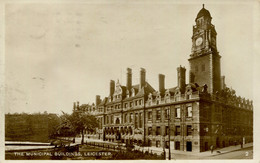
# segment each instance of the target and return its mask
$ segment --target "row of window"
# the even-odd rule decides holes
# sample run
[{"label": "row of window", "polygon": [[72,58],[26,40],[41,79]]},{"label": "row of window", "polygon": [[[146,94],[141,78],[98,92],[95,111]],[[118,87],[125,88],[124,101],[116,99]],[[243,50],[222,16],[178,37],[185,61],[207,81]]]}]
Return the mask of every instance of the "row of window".
[{"label": "row of window", "polygon": [[[191,106],[187,106],[186,108],[185,115],[187,117],[192,117],[192,108]],[[175,118],[180,118],[181,116],[181,108],[179,107],[177,108],[175,108]],[[156,110],[156,120],[161,120],[162,115],[161,114],[161,110]],[[169,115],[168,111],[170,110],[166,109],[164,111],[164,115],[165,119],[168,119],[168,115]],[[152,119],[152,111],[149,111],[148,114],[148,120],[151,121]]]},{"label": "row of window", "polygon": [[[135,126],[141,126],[142,128],[143,114],[141,113],[135,113]],[[134,113],[125,113],[123,117],[124,121],[122,122],[127,123],[132,123],[134,118]],[[192,116],[192,106],[187,106],[185,112],[184,112],[186,117],[191,118]],[[181,118],[181,109],[182,108],[179,107],[175,108],[175,118]],[[160,109],[158,110],[156,110],[156,120],[161,120],[162,116],[162,110]],[[109,117],[110,119],[110,123],[113,123],[114,117],[113,119],[113,115],[109,115],[111,116],[106,116],[106,120],[105,123],[108,124],[109,124]],[[168,119],[169,111],[169,109],[164,109],[163,115],[166,120]],[[148,111],[148,121],[151,121],[153,116],[153,115],[152,111]],[[138,121],[139,118],[139,123]]]},{"label": "row of window", "polygon": [[[139,100],[135,100],[134,102],[124,103],[124,108],[126,108],[135,106],[139,106],[143,105],[143,100],[141,99]],[[133,106],[133,104],[134,104],[134,105]]]},{"label": "row of window", "polygon": [[[135,106],[139,106],[143,105],[143,100],[139,99],[141,100],[137,100],[133,102],[135,103],[132,102],[126,103],[124,103],[124,108],[132,107]],[[121,108],[121,104],[119,104],[112,106],[108,107],[107,106],[107,111],[110,111],[114,109],[114,106],[115,106],[115,109],[120,109]],[[100,112],[103,110],[99,109]]]},{"label": "row of window", "polygon": [[[165,126],[165,130],[164,134],[162,133],[162,129],[161,126],[157,126],[156,129],[155,135],[160,135],[165,135],[165,136],[169,134],[169,127],[167,126]],[[192,125],[187,125],[186,130],[186,136],[188,136],[192,135],[192,130],[193,132]],[[175,136],[181,135],[181,126],[175,126]],[[148,127],[148,135],[153,135],[153,132],[152,127]]]}]

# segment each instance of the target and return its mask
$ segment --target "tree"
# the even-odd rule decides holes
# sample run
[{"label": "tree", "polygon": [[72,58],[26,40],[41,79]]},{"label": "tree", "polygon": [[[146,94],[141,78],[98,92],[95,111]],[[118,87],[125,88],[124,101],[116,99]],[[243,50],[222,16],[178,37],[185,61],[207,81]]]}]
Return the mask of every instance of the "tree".
[{"label": "tree", "polygon": [[82,134],[82,140],[81,142],[83,145],[84,141],[84,131],[94,131],[98,126],[98,122],[95,116],[88,113],[82,112],[74,112],[71,114],[63,113],[63,114],[62,118],[64,119],[63,122],[69,124],[74,132],[74,133],[78,134]]}]

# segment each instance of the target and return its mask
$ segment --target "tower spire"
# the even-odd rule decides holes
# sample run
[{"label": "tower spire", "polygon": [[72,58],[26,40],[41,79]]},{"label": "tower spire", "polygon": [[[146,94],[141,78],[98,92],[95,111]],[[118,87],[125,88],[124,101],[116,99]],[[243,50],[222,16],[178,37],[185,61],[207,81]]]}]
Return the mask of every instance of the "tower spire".
[{"label": "tower spire", "polygon": [[203,3],[203,7],[204,9],[204,5]]}]

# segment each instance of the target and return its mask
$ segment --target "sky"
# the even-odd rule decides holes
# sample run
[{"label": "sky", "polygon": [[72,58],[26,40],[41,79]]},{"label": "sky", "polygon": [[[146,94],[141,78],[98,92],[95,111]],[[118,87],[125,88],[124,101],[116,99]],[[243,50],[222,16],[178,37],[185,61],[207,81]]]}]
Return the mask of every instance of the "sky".
[{"label": "sky", "polygon": [[[165,84],[166,88],[176,87],[177,83],[177,67],[181,65],[186,67],[186,81],[189,81],[188,77],[189,67],[188,59],[191,52],[191,43],[192,30],[197,14],[202,7],[202,3],[176,3],[168,1],[141,2],[133,1],[125,1],[121,3],[94,3],[38,4],[10,3],[5,6],[5,113],[23,112],[30,113],[40,112],[59,113],[72,111],[73,102],[78,101],[82,104],[95,102],[95,96],[100,95],[102,99],[109,94],[109,80],[118,80],[124,86],[126,82],[126,67],[132,68],[133,74],[133,84],[139,84],[139,72],[141,67],[146,68],[146,80],[158,91],[158,73],[165,74]],[[254,36],[254,3],[247,3],[205,3],[205,8],[210,11],[217,33],[217,46],[221,59],[221,74],[225,76],[227,86],[235,90],[237,95],[253,100],[253,68],[254,58],[253,54]]]}]

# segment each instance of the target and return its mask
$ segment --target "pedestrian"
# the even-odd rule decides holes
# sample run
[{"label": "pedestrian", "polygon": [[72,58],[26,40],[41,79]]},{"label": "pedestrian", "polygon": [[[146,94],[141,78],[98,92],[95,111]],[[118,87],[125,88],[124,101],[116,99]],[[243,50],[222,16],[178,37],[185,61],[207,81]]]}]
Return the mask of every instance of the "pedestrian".
[{"label": "pedestrian", "polygon": [[214,148],[214,146],[212,145],[210,147],[211,153],[212,155]]},{"label": "pedestrian", "polygon": [[243,148],[243,142],[241,140],[241,148]]}]

